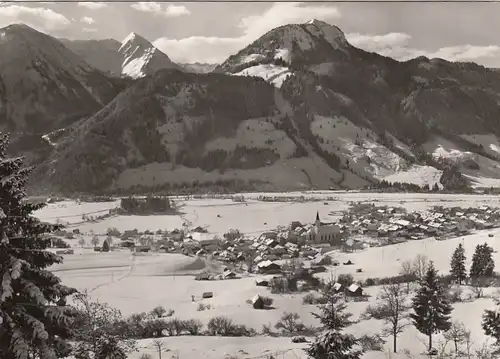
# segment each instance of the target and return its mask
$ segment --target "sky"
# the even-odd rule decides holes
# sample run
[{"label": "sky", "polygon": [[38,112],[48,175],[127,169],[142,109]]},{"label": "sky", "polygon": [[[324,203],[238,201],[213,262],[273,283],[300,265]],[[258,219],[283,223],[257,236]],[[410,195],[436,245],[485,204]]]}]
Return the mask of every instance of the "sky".
[{"label": "sky", "polygon": [[33,2],[10,1],[0,3],[0,27],[15,23],[24,23],[52,36],[73,39],[98,39],[113,38],[121,42],[130,32],[136,32],[153,43],[174,61],[184,63],[192,62],[219,63],[246,46],[268,31],[278,26],[291,23],[303,23],[313,19],[322,20],[341,28],[352,45],[401,60],[405,60],[418,56],[437,57],[452,61],[472,61],[488,67],[500,67],[500,3],[481,3],[477,2],[457,3],[448,2],[406,3],[395,2],[333,3],[296,2],[288,3],[210,2],[171,3],[149,2]]}]

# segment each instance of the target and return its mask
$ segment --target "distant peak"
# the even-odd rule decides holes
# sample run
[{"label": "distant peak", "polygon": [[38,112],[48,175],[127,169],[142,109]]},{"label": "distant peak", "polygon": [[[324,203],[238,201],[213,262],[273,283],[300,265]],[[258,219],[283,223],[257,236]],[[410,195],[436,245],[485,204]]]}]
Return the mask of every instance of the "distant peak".
[{"label": "distant peak", "polygon": [[319,25],[328,25],[332,26],[331,25],[323,21],[315,19],[313,19],[309,20],[306,24]]},{"label": "distant peak", "polygon": [[143,37],[135,32],[131,32],[122,42],[122,45],[133,41],[136,42],[144,42],[148,43],[150,42]]},{"label": "distant peak", "polygon": [[23,23],[13,23],[15,24],[11,24],[3,28],[5,30],[24,30],[37,31],[35,30],[29,26]]}]

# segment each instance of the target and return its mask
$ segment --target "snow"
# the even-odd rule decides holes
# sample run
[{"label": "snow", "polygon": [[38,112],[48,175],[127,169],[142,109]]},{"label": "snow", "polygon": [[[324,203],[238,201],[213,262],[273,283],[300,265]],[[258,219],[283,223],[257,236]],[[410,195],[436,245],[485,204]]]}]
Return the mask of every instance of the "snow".
[{"label": "snow", "polygon": [[242,65],[244,63],[248,63],[254,61],[259,60],[265,57],[261,54],[252,54],[245,56],[241,61]]},{"label": "snow", "polygon": [[[126,250],[118,250],[107,253],[98,253],[71,243],[75,251],[73,255],[63,255],[64,263],[51,267],[62,279],[64,284],[89,290],[93,298],[107,303],[121,310],[124,315],[150,310],[159,304],[174,311],[179,319],[198,319],[206,324],[210,318],[220,315],[227,316],[235,322],[261,331],[263,324],[276,323],[284,311],[298,312],[305,325],[318,325],[311,313],[316,307],[302,304],[303,293],[291,295],[273,295],[265,288],[255,286],[255,280],[269,277],[252,275],[229,281],[195,281],[191,275],[212,263],[177,254],[145,253],[134,254]],[[353,201],[402,206],[412,211],[425,209],[435,205],[468,207],[495,206],[498,202],[498,197],[489,195],[397,194],[332,191],[312,191],[287,193],[244,193],[247,203],[238,203],[223,199],[186,199],[182,215],[170,217],[191,220],[193,226],[207,226],[210,233],[223,232],[231,228],[239,228],[250,234],[272,228],[278,224],[289,224],[293,219],[312,224],[316,211],[327,221],[332,220]],[[328,254],[341,263],[350,259],[355,265],[332,267],[316,276],[327,279],[342,273],[351,273],[356,280],[363,280],[369,277],[387,277],[398,273],[402,262],[414,259],[416,255],[423,254],[433,261],[440,273],[447,273],[451,254],[458,244],[463,243],[469,267],[475,245],[486,242],[494,248],[493,259],[500,263],[500,242],[494,239],[500,237],[500,229],[491,229],[454,239],[439,241],[432,238],[381,247],[373,247],[351,253],[332,252]],[[292,344],[289,337],[279,338],[258,336],[250,338],[233,338],[182,336],[167,338],[169,349],[183,357],[223,358],[227,355],[240,355],[256,357],[282,351],[277,357],[305,359],[304,344]],[[157,229],[170,220],[163,216],[120,216],[94,223],[77,224],[82,214],[106,211],[116,206],[118,202],[78,204],[71,200],[48,205],[37,213],[40,218],[53,221],[59,216],[72,220],[75,224],[69,227],[97,232],[113,223],[122,231],[131,227]],[[484,290],[487,298],[454,304],[453,319],[464,323],[471,330],[475,349],[487,340],[480,326],[482,311],[494,307],[490,296],[495,294],[494,288]],[[425,337],[409,325],[398,339],[400,354],[393,354],[393,358],[406,359],[405,349],[416,359],[424,349]],[[293,203],[256,202],[259,195],[298,196],[302,195],[323,200],[319,202]],[[381,333],[383,321],[364,320],[347,328],[347,332],[357,335]],[[380,287],[362,288],[371,296],[367,302],[348,302],[348,309],[356,320],[368,305],[375,303]],[[263,311],[255,310],[245,302],[256,295],[273,297],[275,309]],[[138,359],[142,353],[155,354],[150,340],[140,340],[139,352],[131,354],[130,359]],[[383,352],[368,352],[363,358],[383,359],[393,343],[388,339]],[[197,311],[198,303],[211,304],[211,310]],[[201,294],[207,291],[215,293],[213,298],[201,300]],[[326,205],[322,204],[327,197],[335,197]],[[436,346],[442,338],[442,335],[435,335]],[[173,200],[182,201],[180,196]],[[115,223],[116,218],[124,220]],[[190,299],[195,295],[195,303]]]},{"label": "snow", "polygon": [[425,185],[430,185],[431,187],[437,184],[441,188],[442,186],[439,181],[443,172],[431,166],[412,165],[409,169],[392,174],[382,178],[390,183],[398,182],[405,183],[410,183],[418,185],[421,187]]},{"label": "snow", "polygon": [[286,62],[290,62],[291,60],[290,52],[288,49],[280,48],[275,51],[275,55],[274,58],[276,59],[280,58]]},{"label": "snow", "polygon": [[131,58],[135,53],[138,48],[138,46],[133,54],[129,57],[124,60],[122,67],[122,74],[129,76],[135,79],[138,78],[143,77],[146,75],[143,71],[144,67],[150,60],[154,54],[157,49],[153,47],[145,50],[141,56],[135,58]]},{"label": "snow", "polygon": [[245,69],[237,73],[232,74],[235,76],[251,76],[260,77],[273,84],[275,87],[280,88],[285,79],[287,75],[291,74],[290,70],[286,67],[284,67],[272,64],[262,64],[254,66]]}]

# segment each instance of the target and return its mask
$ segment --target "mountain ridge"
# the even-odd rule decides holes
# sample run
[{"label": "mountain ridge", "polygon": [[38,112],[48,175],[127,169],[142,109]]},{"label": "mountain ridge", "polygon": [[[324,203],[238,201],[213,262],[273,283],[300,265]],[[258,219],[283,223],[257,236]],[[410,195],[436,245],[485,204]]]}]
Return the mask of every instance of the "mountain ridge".
[{"label": "mountain ridge", "polygon": [[[217,66],[213,73],[204,74],[159,67],[126,83],[126,88],[93,113],[46,137],[51,147],[42,165],[37,168],[35,176],[39,190],[75,192],[129,191],[181,188],[218,188],[270,190],[324,188],[359,188],[384,181],[414,183],[418,185],[463,190],[469,185],[480,187],[500,186],[500,129],[496,126],[500,100],[500,72],[472,63],[453,63],[440,59],[418,58],[403,62],[356,48],[349,43],[340,28],[315,20],[307,23],[284,25],[270,31]],[[133,54],[135,48],[149,48],[150,42],[135,35],[125,41],[128,55]],[[74,51],[75,62],[94,71],[84,55]],[[116,42],[102,40],[101,44],[116,48]],[[95,70],[108,80],[114,76]]]}]

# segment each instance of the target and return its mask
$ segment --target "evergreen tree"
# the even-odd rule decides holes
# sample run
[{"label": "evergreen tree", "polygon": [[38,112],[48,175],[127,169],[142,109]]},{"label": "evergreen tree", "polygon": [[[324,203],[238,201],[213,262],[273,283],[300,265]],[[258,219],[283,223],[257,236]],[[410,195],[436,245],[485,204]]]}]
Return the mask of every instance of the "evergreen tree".
[{"label": "evergreen tree", "polygon": [[[500,348],[500,311],[498,310],[485,310],[482,319],[482,327],[486,335],[493,337],[496,341],[496,346]],[[496,307],[500,309],[500,302],[497,300],[495,300]]]},{"label": "evergreen tree", "polygon": [[103,252],[109,252],[110,250],[110,246],[108,240],[106,240],[103,242],[102,251]]},{"label": "evergreen tree", "polygon": [[420,287],[417,294],[413,300],[413,307],[414,313],[410,314],[414,325],[421,333],[427,335],[429,339],[429,350],[432,350],[432,335],[443,331],[447,331],[451,326],[451,319],[450,315],[453,308],[446,299],[446,294],[440,282],[435,267],[431,261],[425,277],[420,282]]},{"label": "evergreen tree", "polygon": [[466,261],[465,251],[461,243],[460,243],[453,253],[450,266],[451,266],[450,273],[460,285],[465,281],[467,275],[466,274],[465,259]]},{"label": "evergreen tree", "polygon": [[322,331],[306,350],[307,354],[312,358],[317,359],[359,359],[362,353],[354,348],[358,341],[351,335],[342,333],[342,330],[350,324],[349,317],[352,315],[344,312],[346,306],[341,296],[330,291],[324,293],[326,304],[319,306],[320,314],[313,313],[320,321],[322,325]]},{"label": "evergreen tree", "polygon": [[0,134],[0,324],[0,359],[26,359],[34,357],[41,359],[54,359],[68,355],[70,347],[65,340],[72,334],[70,330],[74,315],[74,311],[67,307],[65,298],[77,291],[63,286],[59,278],[47,269],[51,265],[62,262],[62,258],[46,250],[50,244],[50,240],[42,235],[54,230],[55,226],[44,224],[32,216],[33,212],[43,207],[43,204],[30,204],[24,201],[27,178],[31,171],[31,168],[22,168],[23,158],[7,158],[6,151],[9,141],[9,135]]},{"label": "evergreen tree", "polygon": [[494,261],[492,257],[493,250],[486,242],[482,245],[478,245],[476,246],[474,254],[472,258],[472,262],[470,270],[470,277],[473,279],[479,279],[482,277],[490,277],[493,275],[493,271],[495,267]]}]

